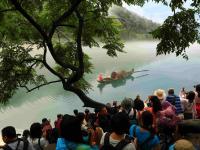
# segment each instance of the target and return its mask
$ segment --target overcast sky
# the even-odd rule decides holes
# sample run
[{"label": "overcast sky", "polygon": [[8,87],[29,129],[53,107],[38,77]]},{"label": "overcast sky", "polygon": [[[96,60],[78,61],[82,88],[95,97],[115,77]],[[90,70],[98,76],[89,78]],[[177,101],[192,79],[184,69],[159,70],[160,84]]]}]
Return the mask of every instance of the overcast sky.
[{"label": "overcast sky", "polygon": [[[172,15],[171,9],[169,7],[165,6],[161,3],[148,2],[149,3],[146,3],[143,7],[131,5],[132,6],[128,6],[127,4],[122,5],[130,11],[132,11],[136,13],[141,16],[146,17],[144,18],[150,19],[155,22],[162,23],[163,23],[164,20],[170,15]],[[190,4],[191,0],[189,0],[185,6],[188,7],[189,7],[189,2]]]}]

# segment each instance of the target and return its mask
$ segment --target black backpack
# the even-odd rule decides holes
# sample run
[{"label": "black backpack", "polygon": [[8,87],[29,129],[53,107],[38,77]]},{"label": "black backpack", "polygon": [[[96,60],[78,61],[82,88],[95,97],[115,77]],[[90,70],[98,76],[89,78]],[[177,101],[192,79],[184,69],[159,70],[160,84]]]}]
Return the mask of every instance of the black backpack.
[{"label": "black backpack", "polygon": [[125,139],[121,140],[115,147],[111,145],[109,140],[110,134],[111,133],[106,133],[104,139],[104,145],[102,146],[100,150],[122,150],[127,144],[131,143],[131,139],[130,141],[129,137],[126,136]]},{"label": "black backpack", "polygon": [[[149,147],[149,143],[154,137],[154,135],[150,134],[150,136],[141,143],[138,143],[137,141],[137,146],[136,144],[137,150],[148,150],[152,149]],[[134,137],[136,137],[136,127],[138,126],[135,126],[133,130],[134,133],[133,134]]]},{"label": "black backpack", "polygon": [[[23,146],[23,150],[28,150],[28,146],[29,144],[28,140],[18,139],[17,140],[18,142],[16,147],[15,150],[18,150],[19,145],[22,140],[24,144]],[[4,147],[3,145],[3,150],[14,150],[8,146],[8,145],[7,143]]]}]

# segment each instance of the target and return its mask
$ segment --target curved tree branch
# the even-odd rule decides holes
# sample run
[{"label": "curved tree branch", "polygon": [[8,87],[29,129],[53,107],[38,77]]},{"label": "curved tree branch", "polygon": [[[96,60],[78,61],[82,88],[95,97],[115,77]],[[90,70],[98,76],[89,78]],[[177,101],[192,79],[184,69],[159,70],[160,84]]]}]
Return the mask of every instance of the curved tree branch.
[{"label": "curved tree branch", "polygon": [[54,70],[49,66],[46,60],[47,48],[45,42],[43,42],[44,52],[43,57],[43,61],[42,62],[47,69],[53,74],[60,78],[60,79],[64,84],[65,80],[64,77]]},{"label": "curved tree branch", "polygon": [[77,17],[79,21],[77,36],[76,40],[77,46],[77,55],[79,63],[78,71],[74,72],[73,76],[67,81],[67,84],[71,84],[76,82],[83,77],[84,71],[84,56],[82,48],[82,34],[84,23],[83,17],[82,17],[78,11],[77,9],[75,12]]},{"label": "curved tree branch", "polygon": [[83,0],[74,0],[76,1],[72,0],[74,1],[71,7],[69,7],[71,8],[62,14],[64,15],[61,15],[58,19],[54,21],[52,27],[49,32],[49,37],[52,38],[55,31],[57,27],[57,25],[58,27],[60,23],[61,25],[61,22],[72,14],[81,2]]},{"label": "curved tree branch", "polygon": [[0,13],[8,12],[12,11],[16,11],[16,9],[12,8],[10,9],[8,9],[0,10]]},{"label": "curved tree branch", "polygon": [[30,92],[36,89],[39,89],[40,87],[48,85],[54,83],[61,82],[61,80],[54,80],[56,81],[51,81],[40,85],[30,89],[26,86],[25,85],[21,85],[19,82],[20,86],[20,87],[24,88],[28,91],[26,92]]},{"label": "curved tree branch", "polygon": [[17,2],[17,0],[10,0],[11,3],[15,6],[16,10],[18,10],[31,24],[38,30],[42,37],[46,40],[48,39],[47,35],[43,29],[41,27],[28,13],[21,7],[20,3]]},{"label": "curved tree branch", "polygon": [[105,107],[105,105],[99,102],[95,101],[90,98],[81,90],[77,88],[71,86],[69,87],[64,87],[64,89],[70,91],[74,93],[81,99],[84,104],[83,107],[100,108],[103,107],[104,105]]}]

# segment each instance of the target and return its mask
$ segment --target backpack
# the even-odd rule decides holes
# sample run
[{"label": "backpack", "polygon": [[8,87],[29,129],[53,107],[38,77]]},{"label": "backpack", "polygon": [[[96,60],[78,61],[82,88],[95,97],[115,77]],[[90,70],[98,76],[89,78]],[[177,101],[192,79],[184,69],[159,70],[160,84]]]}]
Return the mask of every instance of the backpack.
[{"label": "backpack", "polygon": [[[18,150],[19,145],[22,140],[24,144],[23,146],[23,150],[28,150],[28,146],[29,144],[28,140],[18,139],[17,140],[18,142],[16,147],[15,150]],[[8,146],[8,144],[6,144],[3,148],[3,150],[14,150]]]},{"label": "backpack", "polygon": [[121,140],[115,147],[111,145],[109,139],[110,135],[111,134],[107,132],[105,135],[104,140],[104,144],[101,148],[100,150],[121,150],[128,144],[132,142],[130,140],[129,137],[126,136],[125,139]]},{"label": "backpack", "polygon": [[[149,147],[149,143],[154,137],[154,135],[150,134],[150,136],[141,143],[137,142],[136,148],[138,149],[136,150],[148,150],[152,149]],[[136,137],[136,127],[138,126],[135,126],[133,131],[133,133],[134,131],[133,136]]]}]

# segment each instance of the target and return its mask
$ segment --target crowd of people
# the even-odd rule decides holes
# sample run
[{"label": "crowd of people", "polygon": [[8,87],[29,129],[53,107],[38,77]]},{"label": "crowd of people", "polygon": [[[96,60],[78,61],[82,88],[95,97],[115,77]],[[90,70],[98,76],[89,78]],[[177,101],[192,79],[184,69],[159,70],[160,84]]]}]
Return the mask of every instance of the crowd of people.
[{"label": "crowd of people", "polygon": [[175,94],[174,89],[169,89],[167,96],[164,90],[160,89],[156,90],[153,95],[150,95],[147,100],[141,100],[139,95],[134,100],[130,98],[124,98],[119,105],[116,101],[108,103],[102,108],[95,108],[93,113],[87,109],[83,112],[79,112],[78,110],[74,110],[74,115],[64,114],[66,115],[58,114],[53,127],[48,119],[42,119],[41,123],[37,122],[33,123],[28,130],[24,130],[22,137],[19,138],[14,127],[12,126],[8,126],[2,129],[2,138],[5,144],[0,147],[0,150],[169,150],[191,150],[200,149],[200,145],[197,143],[193,143],[179,134],[178,124],[185,120],[200,119],[200,85],[196,85],[194,91],[186,91],[182,89],[179,95]]}]

